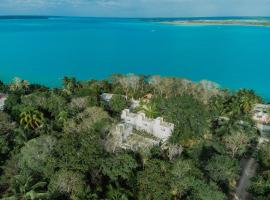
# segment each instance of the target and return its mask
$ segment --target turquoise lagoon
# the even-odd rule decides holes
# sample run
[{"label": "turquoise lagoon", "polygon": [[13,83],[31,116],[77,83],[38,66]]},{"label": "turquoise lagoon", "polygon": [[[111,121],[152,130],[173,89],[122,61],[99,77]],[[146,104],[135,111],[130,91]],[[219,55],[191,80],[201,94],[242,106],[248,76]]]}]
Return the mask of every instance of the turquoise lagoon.
[{"label": "turquoise lagoon", "polygon": [[18,19],[0,18],[0,81],[9,82],[15,75],[34,83],[41,83],[50,86],[60,86],[63,75],[74,76],[80,79],[98,79],[105,78],[114,73],[133,73],[150,75],[157,74],[164,76],[173,76],[189,78],[195,81],[206,79],[214,81],[226,88],[236,89],[243,88],[250,88],[270,100],[270,27],[256,26],[216,25],[173,25],[157,23],[150,20],[134,19],[77,18],[43,17],[45,18],[24,18]]}]

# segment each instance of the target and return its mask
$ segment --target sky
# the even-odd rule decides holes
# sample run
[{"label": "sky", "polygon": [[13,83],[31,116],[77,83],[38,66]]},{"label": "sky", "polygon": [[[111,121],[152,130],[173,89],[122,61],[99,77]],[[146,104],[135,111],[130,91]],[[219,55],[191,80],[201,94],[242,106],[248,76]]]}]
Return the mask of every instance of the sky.
[{"label": "sky", "polygon": [[270,0],[0,0],[0,15],[43,15],[66,16],[81,16],[104,17],[192,17],[199,16],[197,17],[208,16],[270,16]]}]

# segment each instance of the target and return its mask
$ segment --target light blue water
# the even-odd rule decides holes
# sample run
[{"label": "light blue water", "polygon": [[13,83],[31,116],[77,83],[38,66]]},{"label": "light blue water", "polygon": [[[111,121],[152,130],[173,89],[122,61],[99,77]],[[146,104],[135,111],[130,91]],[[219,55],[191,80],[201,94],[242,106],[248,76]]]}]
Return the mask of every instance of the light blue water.
[{"label": "light blue water", "polygon": [[7,82],[17,76],[32,82],[45,84],[51,86],[58,86],[62,77],[66,75],[75,76],[79,79],[105,78],[113,73],[159,74],[165,76],[175,76],[189,78],[193,80],[207,79],[215,81],[224,86],[232,89],[245,88],[251,88],[270,100],[270,27],[234,26],[183,26],[167,25],[137,20],[62,18],[54,19],[42,19],[0,20],[0,80]]}]

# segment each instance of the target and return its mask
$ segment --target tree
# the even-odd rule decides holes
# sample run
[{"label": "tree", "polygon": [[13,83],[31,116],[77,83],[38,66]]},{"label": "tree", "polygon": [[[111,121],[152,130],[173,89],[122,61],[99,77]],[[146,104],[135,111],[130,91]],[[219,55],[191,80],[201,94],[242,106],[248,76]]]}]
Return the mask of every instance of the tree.
[{"label": "tree", "polygon": [[13,196],[6,198],[9,199],[27,199],[36,200],[49,199],[49,193],[46,188],[47,184],[45,181],[38,181],[28,175],[16,175],[13,179],[12,185],[13,191]]},{"label": "tree", "polygon": [[51,115],[51,116],[55,117],[62,111],[68,110],[67,109],[67,102],[65,98],[56,94],[52,92],[48,95],[47,101],[44,105],[44,109],[48,111]]},{"label": "tree", "polygon": [[155,94],[157,91],[161,96],[163,92],[163,91],[160,86],[161,86],[162,78],[159,76],[152,76],[148,79],[150,80],[148,81],[151,86],[152,84],[152,86],[154,89]]},{"label": "tree", "polygon": [[109,102],[109,108],[112,112],[117,114],[122,113],[120,112],[128,107],[128,103],[125,97],[121,95],[113,95],[110,101]]},{"label": "tree", "polygon": [[61,123],[64,125],[66,125],[68,118],[68,113],[66,111],[62,111],[57,115],[56,119]]},{"label": "tree", "polygon": [[225,200],[227,199],[226,195],[222,192],[214,182],[207,183],[203,182],[205,181],[197,180],[193,187],[193,189],[189,197],[187,198],[190,200]]},{"label": "tree", "polygon": [[170,95],[172,95],[174,91],[175,81],[177,79],[173,78],[165,77],[161,78],[160,76],[151,76],[149,80],[149,84],[153,86],[155,92],[158,91],[158,94],[161,96],[165,95],[167,98]]},{"label": "tree", "polygon": [[113,200],[128,200],[129,198],[128,199],[128,194],[125,193],[127,192],[126,189],[120,188],[115,188],[111,186],[113,185],[109,185],[107,194],[106,195],[108,199]]},{"label": "tree", "polygon": [[157,117],[158,112],[155,104],[153,103],[145,103],[147,104],[143,104],[141,107],[141,108],[146,115],[148,117],[153,118]]},{"label": "tree", "polygon": [[171,183],[172,193],[175,199],[181,199],[193,190],[191,189],[196,185],[199,178],[202,178],[202,174],[198,168],[197,168],[192,160],[185,160],[179,159],[181,160],[176,160],[173,164],[171,171],[171,179],[170,177]]},{"label": "tree", "polygon": [[52,177],[49,186],[49,191],[52,193],[58,193],[69,196],[71,200],[82,199],[77,197],[84,197],[83,200],[87,194],[89,190],[87,192],[87,186],[84,180],[84,178],[83,174],[74,171],[66,170],[63,169],[55,173]]},{"label": "tree", "polygon": [[265,168],[269,168],[270,166],[270,146],[269,144],[266,144],[262,145],[259,151],[259,158],[260,162]]},{"label": "tree", "polygon": [[74,93],[75,89],[79,87],[79,85],[75,77],[69,77],[65,76],[62,81],[63,85],[63,91],[67,93],[69,95],[73,93]]},{"label": "tree", "polygon": [[248,114],[253,108],[256,103],[262,102],[262,99],[258,96],[257,96],[253,90],[241,89],[236,94],[236,98],[238,99],[240,106],[241,109],[243,113]]},{"label": "tree", "polygon": [[132,177],[134,176],[134,171],[137,167],[137,164],[135,159],[131,156],[127,154],[117,154],[119,155],[110,156],[110,157],[103,160],[100,167],[101,167],[101,171],[104,175],[109,177],[111,181],[123,180],[127,180]]},{"label": "tree", "polygon": [[93,172],[97,169],[100,169],[100,159],[104,154],[101,137],[100,131],[91,129],[86,132],[79,132],[78,134],[74,133],[70,134],[65,134],[59,139],[57,143],[53,149],[52,155],[49,160],[47,164],[48,170],[61,168],[73,171],[77,171],[83,173],[89,172],[91,169]]},{"label": "tree", "polygon": [[209,163],[207,164],[205,169],[209,172],[208,173],[212,180],[218,183],[220,182],[223,183],[229,184],[229,186],[234,187],[235,187],[236,181],[238,178],[240,169],[238,161],[229,157],[222,155],[216,155],[210,159]]},{"label": "tree", "polygon": [[16,127],[16,123],[12,122],[10,116],[7,114],[3,112],[0,112],[0,165],[6,158],[6,157],[12,148],[14,136],[14,130]]},{"label": "tree", "polygon": [[208,106],[210,110],[213,117],[216,118],[217,118],[224,115],[225,113],[224,114],[225,107],[224,109],[225,105],[226,100],[227,102],[228,95],[224,94],[222,95],[216,95],[211,97],[209,101]]},{"label": "tree", "polygon": [[40,112],[36,110],[26,110],[28,111],[23,111],[20,115],[20,125],[24,126],[24,128],[30,129],[34,129],[41,128],[44,122],[44,120],[43,113]]},{"label": "tree", "polygon": [[[11,94],[7,96],[9,97],[6,99],[4,109],[9,112],[9,113],[13,110],[14,106],[18,105],[20,102],[20,96],[15,94]],[[14,116],[13,116],[14,118],[16,117]]]},{"label": "tree", "polygon": [[25,91],[29,89],[29,82],[27,80],[23,80],[18,77],[15,77],[12,82],[9,86],[9,88],[10,90],[15,92],[18,91]]},{"label": "tree", "polygon": [[66,110],[67,104],[67,103],[64,97],[58,95],[53,92],[37,92],[27,95],[23,96],[21,99],[22,104],[35,108],[37,110],[44,110],[42,111],[47,112],[52,116],[57,116],[59,112],[63,111],[61,110]]},{"label": "tree", "polygon": [[255,200],[256,199],[267,199],[267,195],[269,198],[270,182],[270,171],[268,170],[266,171],[264,171],[258,175],[253,178],[252,179],[251,184],[249,188],[249,192],[251,192]]},{"label": "tree", "polygon": [[88,104],[88,100],[87,97],[75,97],[77,98],[72,98],[70,105],[70,108],[76,113],[82,112],[86,107],[87,109]]},{"label": "tree", "polygon": [[104,128],[106,128],[106,123],[107,125],[109,121],[110,123],[110,118],[107,112],[105,112],[102,108],[98,107],[88,107],[82,112],[78,114],[74,117],[68,120],[65,127],[64,126],[64,131],[67,133],[77,133],[81,134],[87,132],[92,129],[93,129],[97,126],[101,126]]},{"label": "tree", "polygon": [[48,102],[48,93],[40,92],[36,92],[34,93],[30,93],[32,94],[22,96],[21,98],[21,102],[22,104],[30,106],[36,109],[44,108],[44,110]]},{"label": "tree", "polygon": [[118,77],[118,81],[123,88],[124,92],[125,90],[125,95],[128,96],[128,94],[131,88],[133,91],[133,93],[138,90],[139,87],[140,79],[137,75],[133,74],[128,74],[125,76]]},{"label": "tree", "polygon": [[44,135],[37,138],[33,139],[29,141],[22,147],[20,155],[19,162],[20,167],[24,170],[42,174],[46,173],[44,170],[50,156],[51,156],[52,152],[53,149],[56,144],[56,138],[46,135]]},{"label": "tree", "polygon": [[210,115],[205,106],[191,96],[187,95],[180,96],[170,97],[166,99],[162,98],[157,98],[153,99],[153,103],[155,104],[157,108],[156,110],[159,111],[158,115],[163,117],[168,122],[174,123],[175,127],[174,133],[171,138],[171,142],[175,143],[179,143],[183,146],[189,146],[185,141],[195,139],[195,140],[201,137],[209,131],[210,125]]},{"label": "tree", "polygon": [[229,152],[229,153],[232,157],[239,156],[240,156],[245,152],[250,140],[250,139],[248,136],[248,135],[241,131],[239,131],[234,134],[224,136],[224,142],[226,147]]},{"label": "tree", "polygon": [[149,160],[145,166],[144,170],[139,172],[137,177],[137,181],[138,193],[137,199],[142,200],[154,200],[152,199],[158,200],[171,199],[172,196],[170,184],[170,178],[169,167],[170,167],[169,163],[165,162],[161,160],[153,159],[154,160]]}]

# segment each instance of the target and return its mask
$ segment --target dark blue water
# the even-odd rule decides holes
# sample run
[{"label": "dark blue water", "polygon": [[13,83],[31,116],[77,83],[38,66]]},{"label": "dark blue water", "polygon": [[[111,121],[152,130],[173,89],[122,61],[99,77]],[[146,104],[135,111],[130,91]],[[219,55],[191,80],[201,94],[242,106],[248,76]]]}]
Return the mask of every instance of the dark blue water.
[{"label": "dark blue water", "polygon": [[244,88],[250,88],[255,90],[266,98],[270,99],[270,27],[240,26],[224,26],[220,25],[210,26],[180,26],[155,23],[150,20],[128,19],[65,18],[57,18],[43,17],[45,18],[11,19],[0,19],[0,80],[9,81],[15,76],[37,83],[41,83],[51,86],[58,86],[62,77],[66,75],[75,76],[80,79],[105,78],[113,73],[159,74],[165,76],[173,76],[189,78],[193,80],[208,79],[217,82],[223,86],[233,89]]}]

